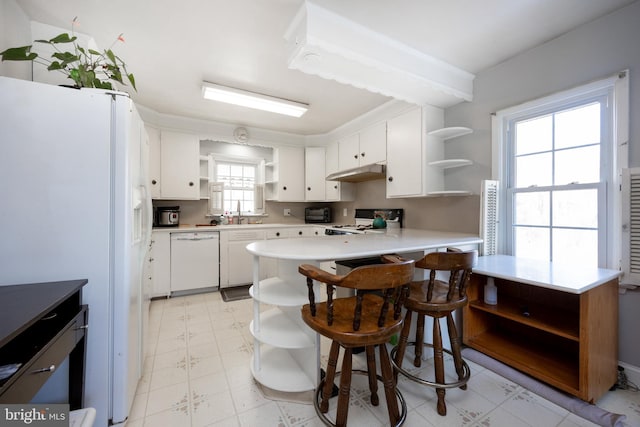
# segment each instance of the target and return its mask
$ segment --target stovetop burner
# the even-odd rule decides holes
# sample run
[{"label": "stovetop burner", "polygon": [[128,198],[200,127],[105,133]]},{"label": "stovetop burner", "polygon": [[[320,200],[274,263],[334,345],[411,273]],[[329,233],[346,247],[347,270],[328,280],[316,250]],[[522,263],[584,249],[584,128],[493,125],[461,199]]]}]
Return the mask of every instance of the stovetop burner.
[{"label": "stovetop burner", "polygon": [[373,228],[372,224],[338,224],[331,227],[333,228],[350,229],[359,230],[363,230]]},{"label": "stovetop burner", "polygon": [[325,234],[348,234],[361,233],[382,232],[382,230],[373,229],[373,219],[378,216],[382,216],[387,222],[387,227],[401,228],[402,226],[403,209],[355,209],[355,224],[338,224],[326,229]]}]

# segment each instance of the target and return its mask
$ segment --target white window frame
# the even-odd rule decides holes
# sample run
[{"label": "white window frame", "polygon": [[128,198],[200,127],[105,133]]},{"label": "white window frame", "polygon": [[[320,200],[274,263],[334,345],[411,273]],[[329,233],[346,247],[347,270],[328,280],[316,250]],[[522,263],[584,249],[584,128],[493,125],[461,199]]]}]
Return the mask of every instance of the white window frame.
[{"label": "white window frame", "polygon": [[[508,241],[509,214],[511,206],[507,197],[507,191],[510,163],[508,148],[510,123],[522,117],[532,116],[574,104],[598,96],[606,96],[610,102],[608,106],[611,126],[606,130],[610,143],[601,146],[601,155],[610,165],[605,177],[607,198],[604,202],[606,209],[606,231],[604,260],[599,267],[617,269],[621,269],[621,225],[622,205],[620,188],[622,169],[628,167],[629,123],[629,71],[625,70],[610,77],[515,106],[496,112],[492,117],[492,179],[499,181],[501,190],[498,196],[498,233],[499,239],[497,243],[498,253],[511,254],[512,247]],[[599,246],[599,252],[603,249]]]},{"label": "white window frame", "polygon": [[[264,185],[264,159],[239,156],[223,156],[216,154],[212,156],[212,179],[217,180],[218,174],[217,167],[219,163],[236,163],[240,164],[255,165],[256,171],[254,186],[254,211],[242,211],[241,215],[245,216],[260,215],[264,215],[264,203],[263,196],[256,194],[260,191],[263,191]],[[230,209],[226,209],[224,205],[224,194],[222,200],[223,206],[223,210],[236,214],[235,207],[230,207]],[[223,190],[227,190],[226,186]]]}]

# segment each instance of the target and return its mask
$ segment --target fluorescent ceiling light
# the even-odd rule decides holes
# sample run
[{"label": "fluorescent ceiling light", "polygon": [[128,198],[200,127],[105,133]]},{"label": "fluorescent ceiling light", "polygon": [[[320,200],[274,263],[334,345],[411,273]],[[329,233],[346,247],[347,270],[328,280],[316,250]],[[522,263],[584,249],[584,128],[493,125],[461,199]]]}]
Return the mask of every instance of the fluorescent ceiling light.
[{"label": "fluorescent ceiling light", "polygon": [[296,117],[302,116],[308,109],[308,104],[304,104],[275,97],[223,86],[207,82],[203,82],[203,97],[206,99],[257,109],[286,115]]}]

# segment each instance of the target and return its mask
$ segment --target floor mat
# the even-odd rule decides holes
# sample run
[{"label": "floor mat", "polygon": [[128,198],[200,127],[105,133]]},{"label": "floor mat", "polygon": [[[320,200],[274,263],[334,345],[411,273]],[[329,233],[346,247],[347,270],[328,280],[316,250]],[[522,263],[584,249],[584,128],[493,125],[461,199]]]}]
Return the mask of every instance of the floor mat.
[{"label": "floor mat", "polygon": [[251,298],[249,292],[249,288],[253,285],[242,285],[244,286],[239,286],[228,288],[224,288],[220,290],[221,296],[224,302],[228,302],[242,300]]}]

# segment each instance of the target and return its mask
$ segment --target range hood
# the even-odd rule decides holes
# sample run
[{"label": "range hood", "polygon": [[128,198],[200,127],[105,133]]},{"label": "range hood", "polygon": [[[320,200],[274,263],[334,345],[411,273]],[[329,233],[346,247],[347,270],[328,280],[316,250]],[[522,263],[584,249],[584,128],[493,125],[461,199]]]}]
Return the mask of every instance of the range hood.
[{"label": "range hood", "polygon": [[336,172],[327,176],[325,180],[331,181],[354,182],[360,182],[387,178],[384,165],[372,164],[373,165],[362,166],[351,169]]},{"label": "range hood", "polygon": [[287,43],[289,68],[367,90],[418,105],[427,104],[442,108],[446,108],[461,102],[472,100],[474,75],[348,19],[306,0],[290,24],[284,36]]}]

